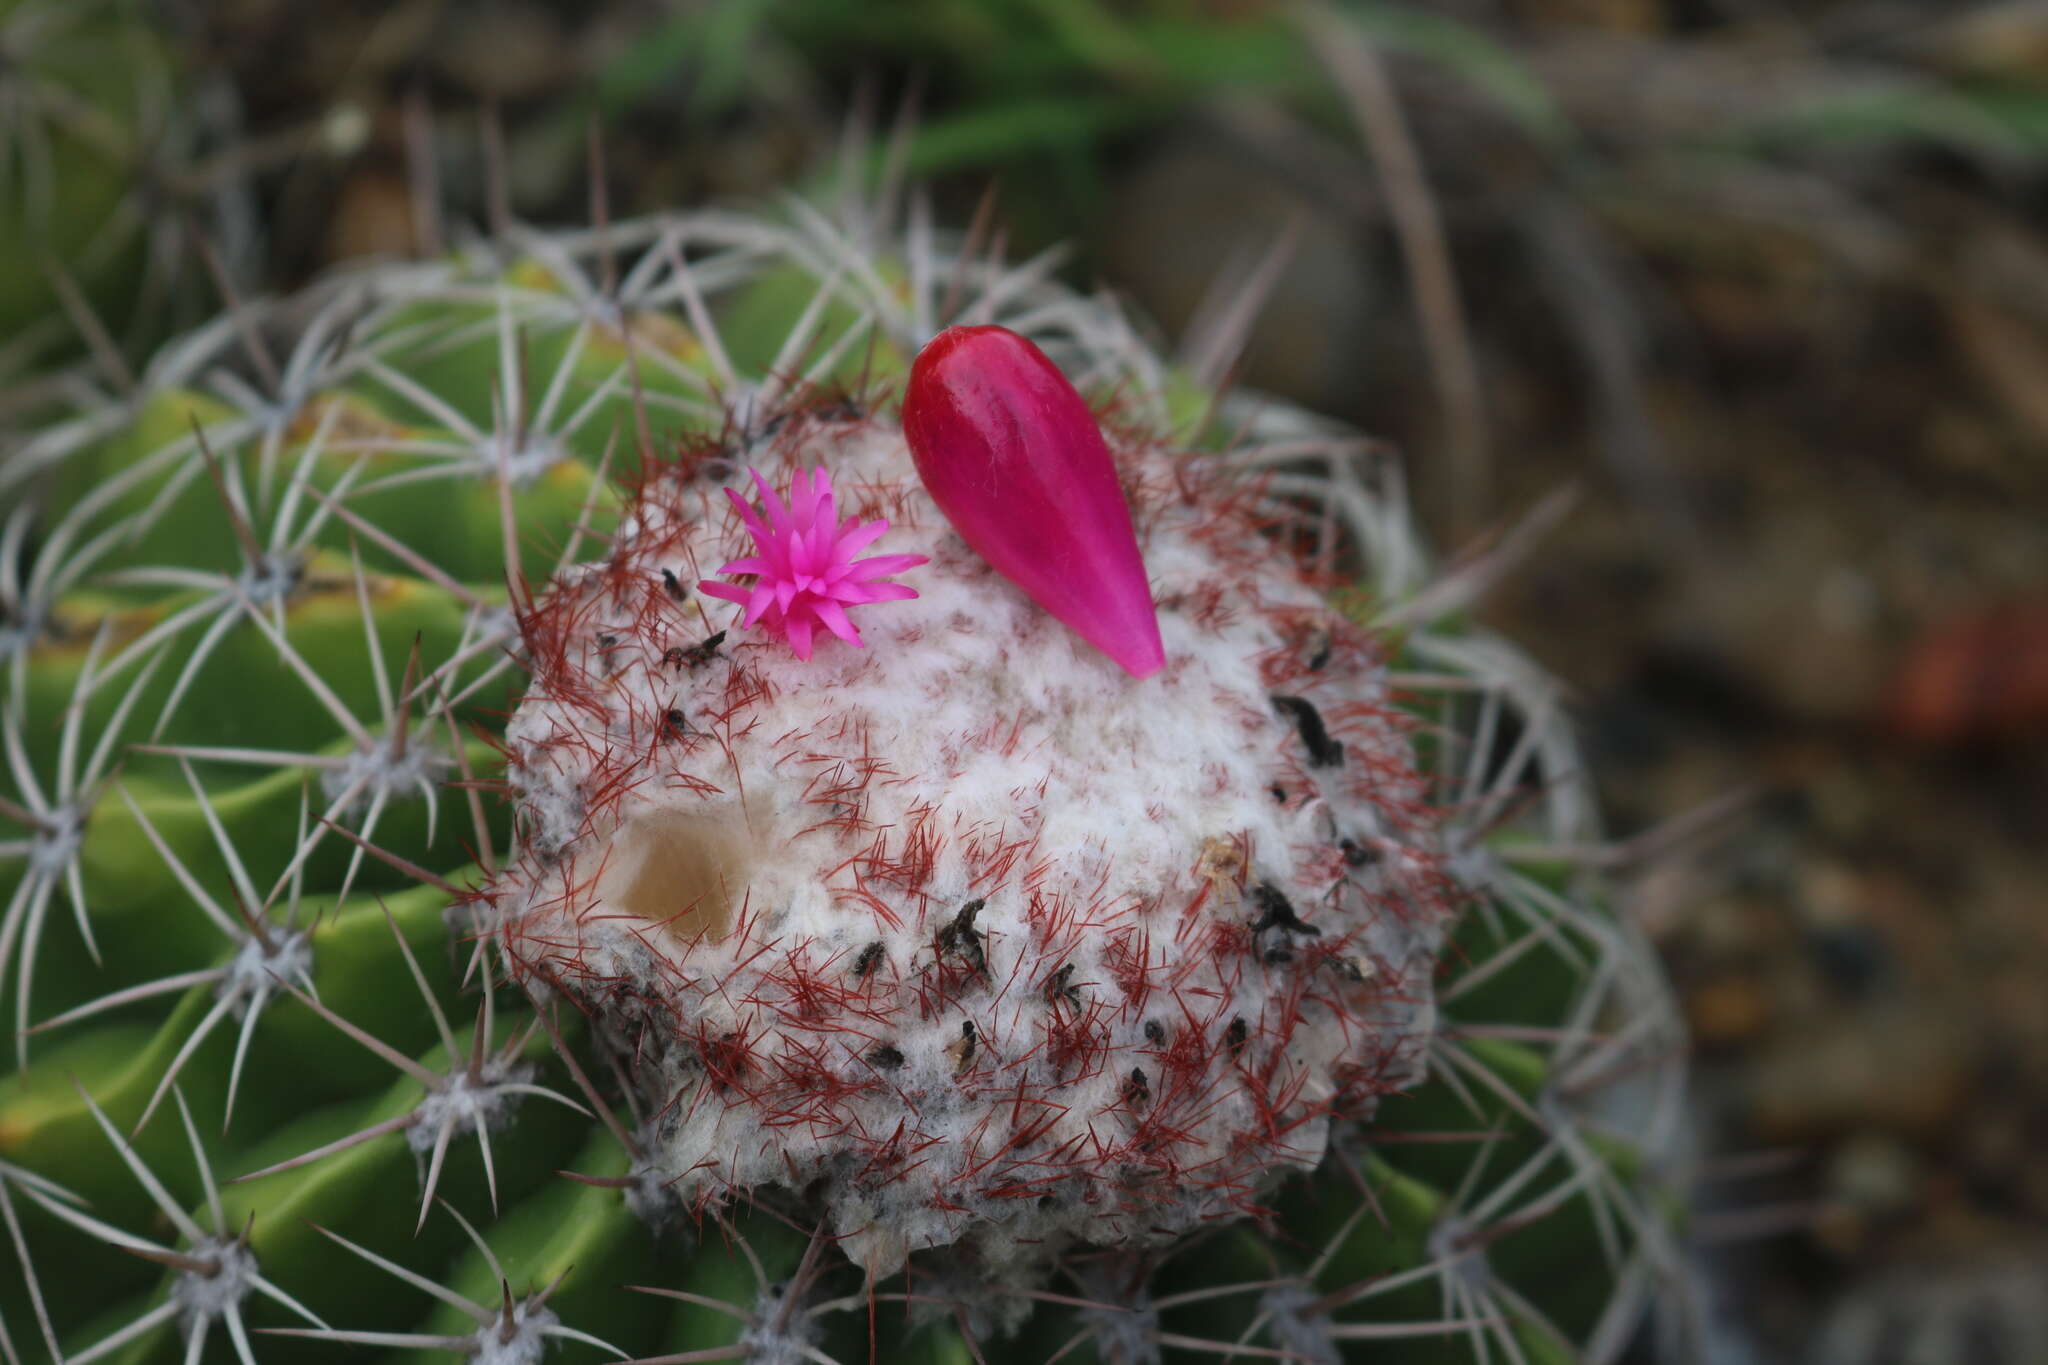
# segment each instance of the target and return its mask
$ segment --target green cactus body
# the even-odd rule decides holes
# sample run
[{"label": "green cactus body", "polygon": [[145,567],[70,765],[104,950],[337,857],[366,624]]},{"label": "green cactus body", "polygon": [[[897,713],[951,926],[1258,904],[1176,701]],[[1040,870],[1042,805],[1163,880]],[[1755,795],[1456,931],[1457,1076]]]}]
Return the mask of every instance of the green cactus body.
[{"label": "green cactus body", "polygon": [[[1446,594],[1425,594],[1391,475],[1344,435],[1276,405],[1224,400],[1146,350],[1109,306],[915,237],[877,258],[806,209],[792,223],[708,213],[474,247],[445,261],[376,267],[251,312],[281,354],[253,363],[242,326],[215,326],[171,348],[123,416],[94,412],[40,434],[0,482],[23,498],[0,539],[0,973],[20,1065],[0,1083],[0,1221],[17,1274],[0,1275],[0,1359],[803,1359],[1147,1361],[1215,1353],[1308,1360],[1610,1360],[1637,1336],[1653,1302],[1683,1298],[1666,1182],[1677,1143],[1680,1030],[1652,958],[1597,902],[1590,814],[1550,692],[1509,650],[1453,621]],[[849,1262],[866,1229],[829,1225],[818,1187],[763,1178],[707,1194],[663,1125],[680,1092],[631,1047],[633,1010],[514,937],[503,889],[552,857],[521,726],[548,688],[542,625],[579,584],[633,559],[657,500],[695,479],[723,487],[772,440],[802,429],[806,459],[891,460],[901,380],[944,300],[1032,336],[1112,414],[1116,444],[1195,471],[1261,511],[1265,556],[1300,556],[1348,579],[1328,622],[1384,697],[1389,779],[1417,793],[1417,827],[1393,853],[1427,857],[1447,890],[1403,1010],[1420,1078],[1362,1105],[1309,1104],[1316,1144],[1170,1235],[1070,1235],[991,1283],[984,1232]],[[1007,962],[999,901],[936,948]],[[1219,1075],[1256,1033],[1210,1010]],[[1244,870],[1211,849],[1216,897],[1249,895]],[[739,634],[689,663],[768,658]],[[1307,936],[1258,970],[1321,962]],[[1224,906],[1216,933],[1254,940],[1248,914]],[[785,693],[809,678],[788,661],[760,665]],[[1062,980],[1034,1008],[1082,998]]]},{"label": "green cactus body", "polygon": [[112,369],[159,337],[191,296],[177,281],[185,216],[227,225],[212,212],[232,202],[238,189],[220,169],[198,169],[199,102],[179,71],[156,9],[142,0],[5,0],[0,7],[0,245],[6,259],[24,264],[0,278],[0,375],[13,379],[90,345]]}]

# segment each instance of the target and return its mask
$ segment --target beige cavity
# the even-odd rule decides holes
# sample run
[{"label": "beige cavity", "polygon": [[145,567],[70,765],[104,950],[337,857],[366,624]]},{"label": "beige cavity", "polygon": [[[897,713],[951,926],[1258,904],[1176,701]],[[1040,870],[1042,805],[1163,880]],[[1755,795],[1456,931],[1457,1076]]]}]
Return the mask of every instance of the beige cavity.
[{"label": "beige cavity", "polygon": [[717,942],[730,932],[746,892],[748,858],[745,823],[735,818],[657,809],[636,815],[614,835],[607,868],[599,886],[599,894],[611,909],[642,918],[682,940]]}]

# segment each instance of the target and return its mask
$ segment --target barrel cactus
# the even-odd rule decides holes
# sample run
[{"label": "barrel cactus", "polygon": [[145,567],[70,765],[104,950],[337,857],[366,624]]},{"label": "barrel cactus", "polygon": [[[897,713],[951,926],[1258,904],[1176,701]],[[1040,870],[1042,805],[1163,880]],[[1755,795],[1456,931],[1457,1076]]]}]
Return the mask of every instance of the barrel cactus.
[{"label": "barrel cactus", "polygon": [[[0,1222],[20,1274],[0,1276],[4,1359],[981,1360],[1228,1358],[1554,1361],[1615,1359],[1682,1293],[1675,1198],[1682,1034],[1652,957],[1599,902],[1602,849],[1568,735],[1543,677],[1463,618],[1459,579],[1428,580],[1389,464],[1365,441],[1161,359],[1110,304],[876,213],[837,224],[798,204],[782,219],[709,212],[477,243],[447,259],[358,269],[289,299],[251,302],[158,353],[132,399],[39,433],[0,472],[0,720],[4,1001],[16,1068],[0,1085]],[[921,346],[952,322],[1031,339],[1093,405],[1142,554],[1164,659],[1125,670],[993,567],[939,508],[903,433],[903,391]],[[764,555],[799,556],[779,597]]]}]

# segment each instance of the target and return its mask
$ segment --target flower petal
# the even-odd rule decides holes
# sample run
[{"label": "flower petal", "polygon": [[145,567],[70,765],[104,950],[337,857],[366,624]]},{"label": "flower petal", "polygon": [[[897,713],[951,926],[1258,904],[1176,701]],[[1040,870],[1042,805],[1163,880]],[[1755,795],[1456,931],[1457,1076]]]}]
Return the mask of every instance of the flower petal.
[{"label": "flower petal", "polygon": [[886,518],[859,526],[850,532],[842,527],[834,547],[835,554],[842,559],[850,560],[868,545],[888,530],[890,524]]},{"label": "flower petal", "polygon": [[752,627],[770,607],[780,609],[776,601],[776,593],[773,586],[764,582],[756,586],[749,595],[746,613],[742,623],[745,627]]},{"label": "flower petal", "polygon": [[813,627],[810,618],[803,616],[790,616],[784,624],[785,635],[793,650],[801,660],[809,661],[812,654]]},{"label": "flower petal", "polygon": [[795,528],[788,508],[759,471],[750,468],[749,472],[758,490],[762,503],[768,514],[770,525],[778,537],[786,535]]},{"label": "flower petal", "polygon": [[900,572],[929,562],[929,556],[913,554],[897,554],[870,557],[855,563],[849,576],[852,581],[863,581]]},{"label": "flower petal", "polygon": [[697,585],[699,591],[710,596],[744,605],[752,595],[749,589],[712,579],[701,579]]},{"label": "flower petal", "polygon": [[[905,585],[891,583],[844,584],[830,593],[833,598],[849,605],[877,602],[912,600],[919,597],[918,591]],[[847,596],[849,592],[858,596]]]},{"label": "flower petal", "polygon": [[827,598],[820,597],[812,600],[810,604],[812,612],[820,623],[839,638],[859,647],[865,644],[840,604]]}]

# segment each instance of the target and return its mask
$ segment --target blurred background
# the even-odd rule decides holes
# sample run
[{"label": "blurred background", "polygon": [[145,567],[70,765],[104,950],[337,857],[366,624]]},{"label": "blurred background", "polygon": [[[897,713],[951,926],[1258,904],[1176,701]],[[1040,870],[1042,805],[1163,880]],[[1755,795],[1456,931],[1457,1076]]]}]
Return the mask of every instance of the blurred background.
[{"label": "blurred background", "polygon": [[61,387],[122,384],[174,328],[216,309],[221,292],[285,289],[354,256],[432,253],[504,221],[561,222],[908,180],[929,186],[934,219],[1123,297],[1166,345],[1198,357],[1256,314],[1237,380],[1344,418],[1401,451],[1421,515],[1446,559],[1514,537],[1524,548],[1481,612],[1566,682],[1613,820],[1629,907],[1661,944],[1694,1026],[1702,1177],[1698,1237],[1730,1361],[2048,1361],[2048,457],[2048,4],[1919,0],[1442,0],[1434,5],[1181,0],[0,0],[0,336],[0,425],[26,421]]}]

